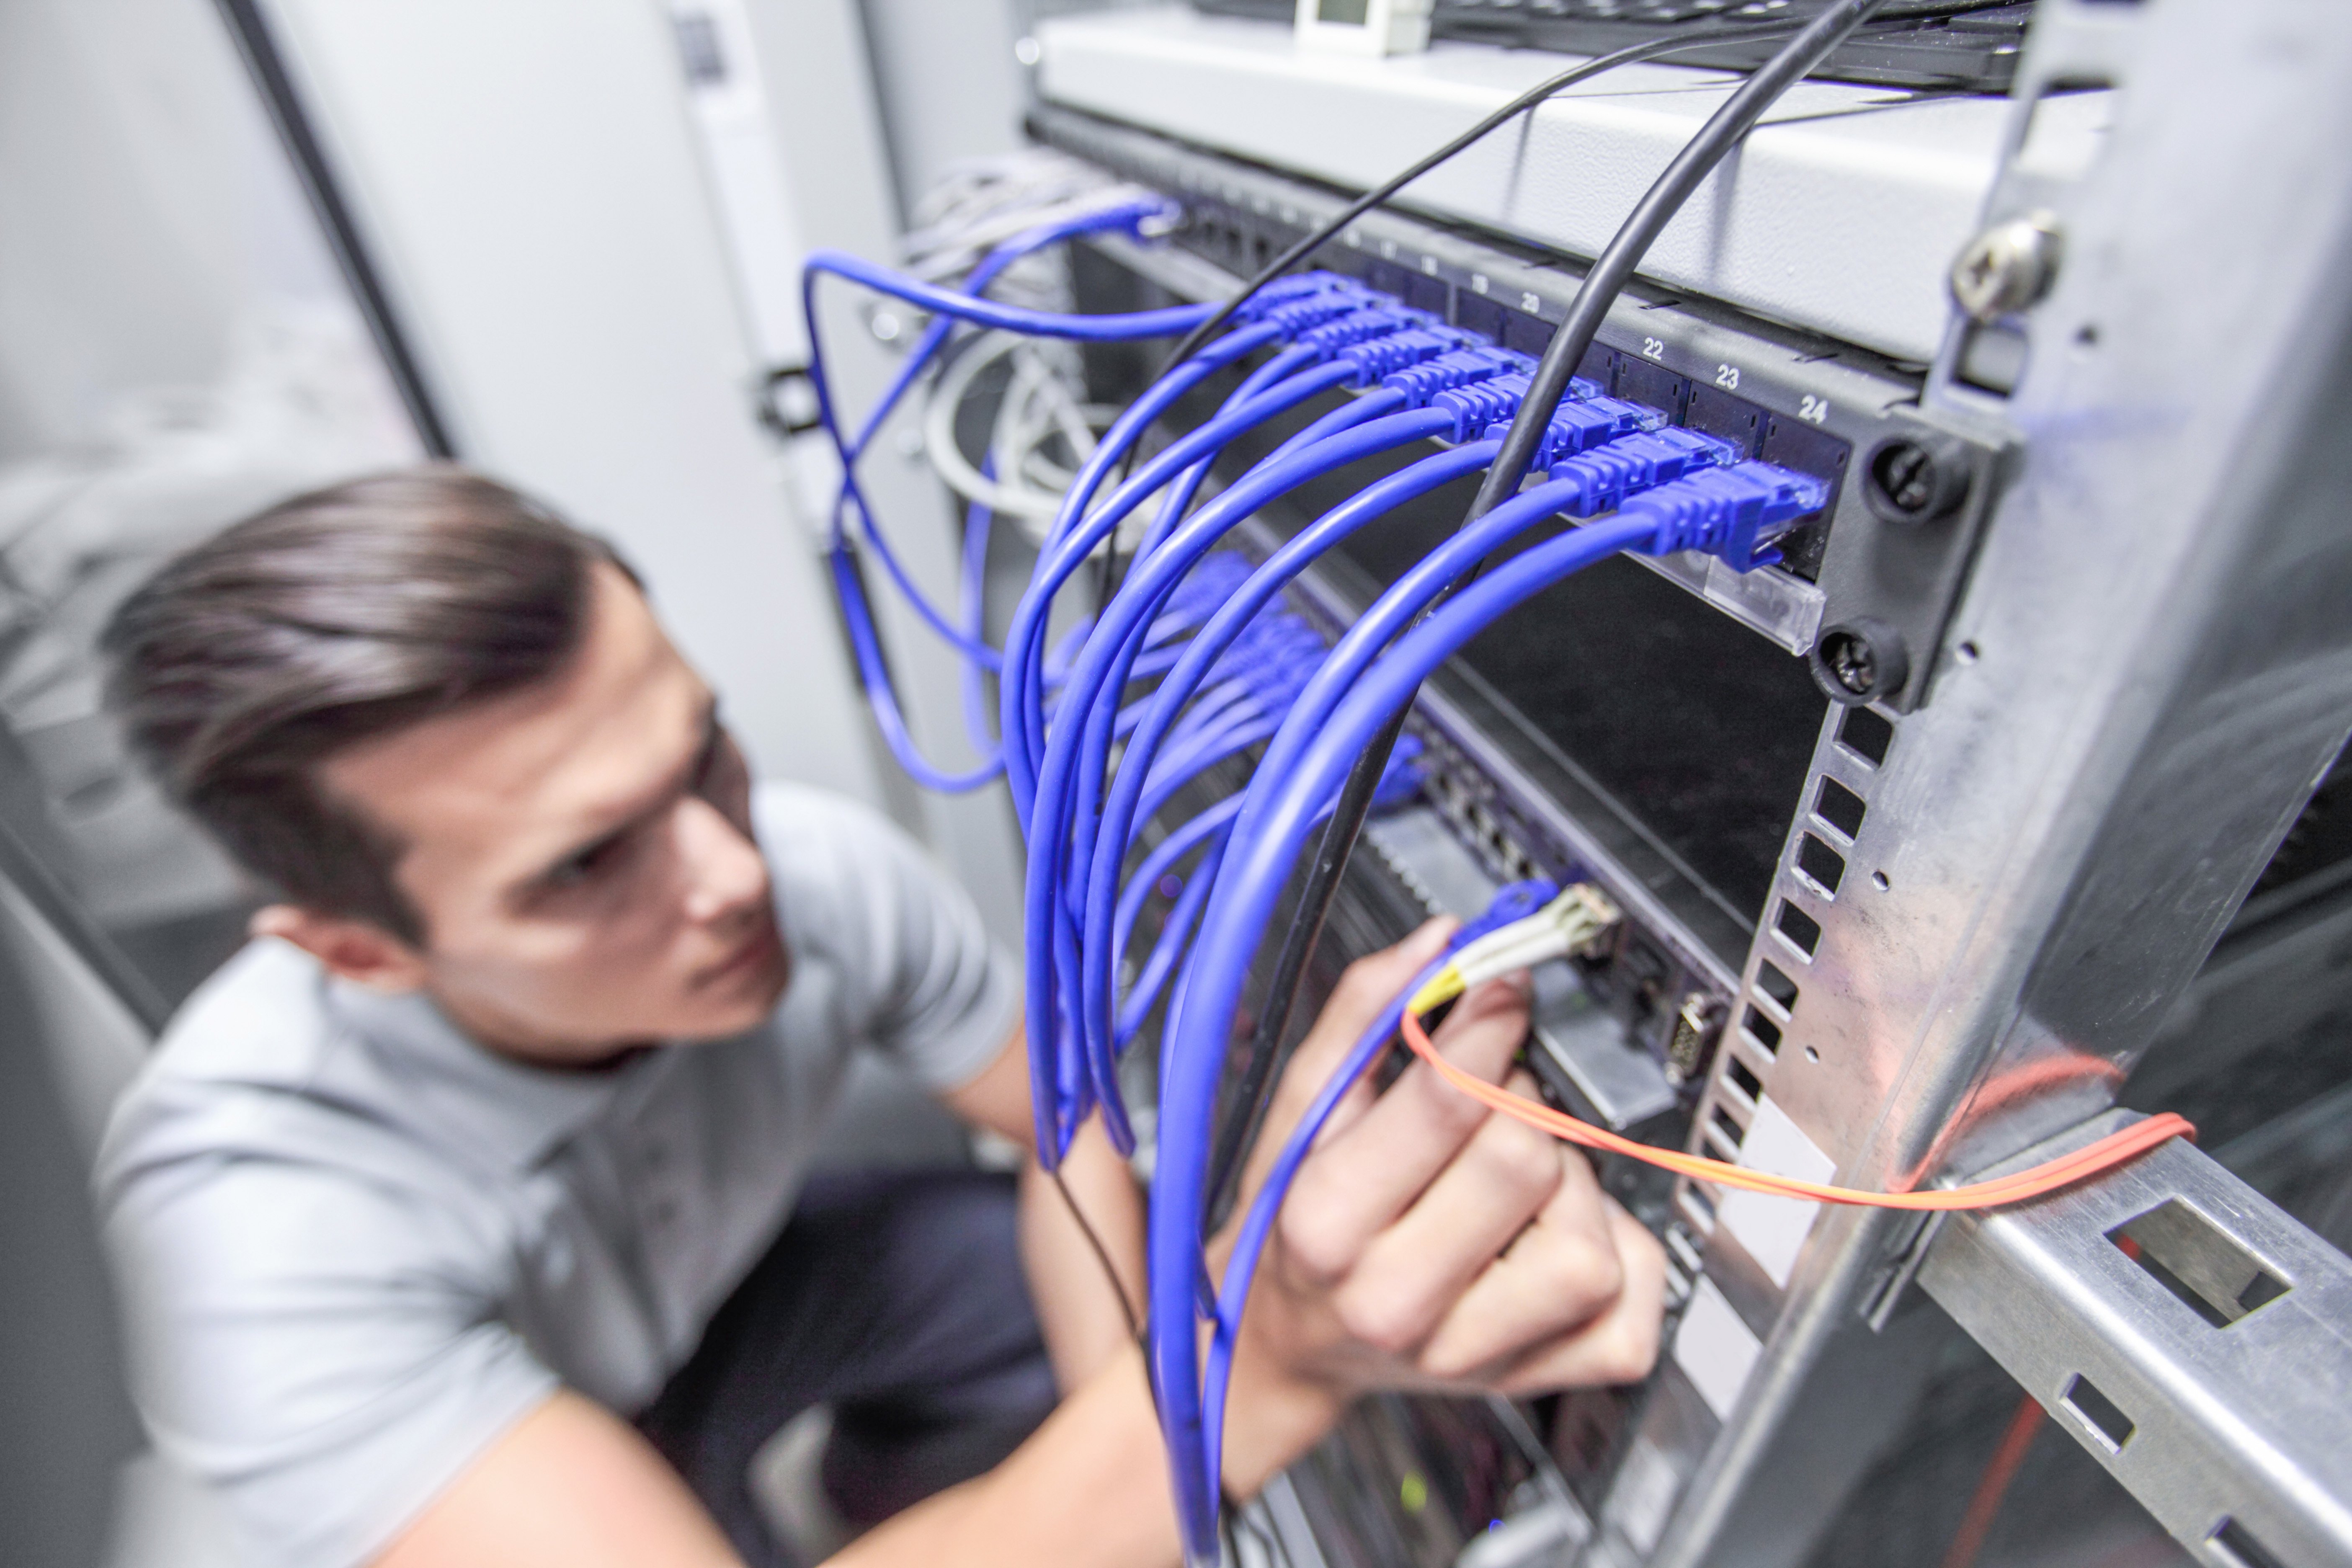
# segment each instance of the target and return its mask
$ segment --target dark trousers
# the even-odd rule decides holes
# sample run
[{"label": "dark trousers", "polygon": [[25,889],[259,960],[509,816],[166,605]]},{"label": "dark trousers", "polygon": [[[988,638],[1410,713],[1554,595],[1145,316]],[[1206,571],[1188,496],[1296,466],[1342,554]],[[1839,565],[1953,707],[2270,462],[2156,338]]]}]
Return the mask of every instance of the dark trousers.
[{"label": "dark trousers", "polygon": [[832,1173],[814,1178],[777,1241],[711,1320],[695,1352],[636,1422],[707,1505],[747,1563],[757,1568],[795,1568],[764,1526],[750,1489],[748,1468],[758,1449],[796,1414],[823,1403],[835,1411],[823,1476],[831,1501],[852,1524],[870,1525],[927,1496],[993,1468],[1053,1407],[1056,1392],[1018,1258],[1013,1179],[969,1172]]}]

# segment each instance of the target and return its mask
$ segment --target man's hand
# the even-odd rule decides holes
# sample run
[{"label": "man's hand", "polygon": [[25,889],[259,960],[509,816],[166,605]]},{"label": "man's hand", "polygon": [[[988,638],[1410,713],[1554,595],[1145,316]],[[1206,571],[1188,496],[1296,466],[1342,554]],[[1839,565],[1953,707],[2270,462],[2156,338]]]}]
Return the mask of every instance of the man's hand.
[{"label": "man's hand", "polygon": [[[1259,1273],[1236,1358],[1227,1483],[1249,1490],[1301,1448],[1349,1395],[1373,1386],[1481,1388],[1517,1394],[1639,1379],[1656,1358],[1664,1261],[1656,1241],[1601,1190],[1580,1152],[1459,1094],[1417,1061],[1382,1094],[1360,1084],[1339,1108],[1297,1177]],[[1433,921],[1403,943],[1352,964],[1286,1074],[1253,1163],[1247,1192],[1253,1193],[1299,1117],[1371,1018],[1441,950],[1449,927]],[[1476,988],[1462,998],[1433,1038],[1450,1061],[1530,1095],[1535,1086],[1510,1065],[1528,1026],[1525,989],[1507,979]]]}]

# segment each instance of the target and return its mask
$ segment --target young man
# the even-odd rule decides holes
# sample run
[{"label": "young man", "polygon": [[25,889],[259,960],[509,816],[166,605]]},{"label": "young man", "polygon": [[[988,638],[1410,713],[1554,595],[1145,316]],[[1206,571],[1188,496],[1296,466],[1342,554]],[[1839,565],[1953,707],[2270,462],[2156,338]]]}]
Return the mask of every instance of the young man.
[{"label": "young man", "polygon": [[[636,583],[609,550],[491,481],[445,467],[360,481],[284,503],[186,554],[125,605],[110,634],[115,706],[174,795],[274,893],[248,947],[190,1002],[115,1118],[99,1180],[146,1352],[141,1400],[159,1448],[223,1497],[252,1561],[268,1568],[674,1565],[784,1561],[761,1527],[744,1473],[755,1449],[799,1409],[827,1402],[839,1411],[825,1481],[854,1516],[894,1516],[841,1555],[854,1564],[1172,1563],[1176,1545],[1149,1388],[1118,1299],[1059,1194],[1024,1176],[1016,1245],[1012,1195],[975,1176],[807,1180],[810,1148],[855,1048],[895,1055],[968,1121],[1027,1143],[1031,1125],[1015,982],[965,897],[872,813],[806,789],[753,785],[704,684],[666,639]],[[1380,1384],[1540,1388],[1638,1377],[1654,1356],[1662,1262],[1651,1238],[1599,1193],[1581,1158],[1475,1106],[1418,1069],[1351,1107],[1303,1171],[1244,1329],[1227,1447],[1227,1485],[1244,1496],[1319,1436],[1352,1393]],[[1442,940],[1434,928],[1356,967],[1302,1050],[1278,1116],[1292,1120],[1345,1046]],[[1139,1297],[1139,1205],[1124,1169],[1095,1131],[1066,1166],[1071,1194]],[[1521,993],[1501,984],[1466,997],[1440,1036],[1456,1060],[1499,1079],[1525,1028]]]}]

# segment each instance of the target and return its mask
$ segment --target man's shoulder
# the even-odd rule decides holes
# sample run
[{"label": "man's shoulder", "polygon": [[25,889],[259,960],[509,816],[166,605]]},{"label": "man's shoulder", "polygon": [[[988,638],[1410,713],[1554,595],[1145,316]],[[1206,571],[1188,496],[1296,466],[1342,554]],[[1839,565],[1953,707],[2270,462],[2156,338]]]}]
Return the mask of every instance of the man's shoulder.
[{"label": "man's shoulder", "polygon": [[149,1060],[113,1108],[97,1164],[101,1196],[111,1198],[135,1173],[194,1158],[232,1159],[291,1155],[305,1148],[355,1151],[350,1115],[310,1091],[345,1030],[331,1005],[326,975],[314,959],[280,941],[260,939],[249,943],[194,993],[171,1021]]},{"label": "man's shoulder", "polygon": [[804,784],[764,782],[754,790],[753,817],[762,852],[768,861],[782,901],[822,908],[837,902],[845,910],[894,889],[895,874],[924,855],[910,837],[884,814],[852,797]]},{"label": "man's shoulder", "polygon": [[788,782],[761,782],[753,788],[752,805],[755,827],[772,860],[787,854],[805,854],[836,848],[856,851],[888,843],[903,836],[882,813],[851,796],[810,785]]},{"label": "man's shoulder", "polygon": [[195,990],[166,1026],[145,1077],[202,1080],[290,1082],[309,1075],[337,1027],[330,1005],[326,972],[315,958],[285,942],[256,937]]}]

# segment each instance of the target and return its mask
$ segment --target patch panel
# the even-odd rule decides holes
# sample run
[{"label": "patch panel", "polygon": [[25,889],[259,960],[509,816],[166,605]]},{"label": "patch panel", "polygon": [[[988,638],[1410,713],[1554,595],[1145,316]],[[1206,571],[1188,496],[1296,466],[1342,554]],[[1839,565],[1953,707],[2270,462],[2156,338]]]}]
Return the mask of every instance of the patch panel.
[{"label": "patch panel", "polygon": [[[1901,683],[1862,693],[1840,687],[1829,664],[1817,676],[1840,701],[1864,697],[1898,713],[1916,706],[1933,677],[1943,631],[1980,528],[2010,465],[2007,450],[1916,413],[1926,369],[1637,281],[1619,300],[1580,371],[1606,394],[1661,409],[1669,425],[1733,443],[1744,455],[1818,478],[1831,488],[1822,521],[1790,535],[1775,569],[1743,573],[1706,556],[1648,557],[1643,564],[1795,655],[1811,656],[1825,631],[1867,626],[1882,644],[1880,668],[1902,667]],[[1170,247],[1152,248],[1109,237],[1096,243],[1120,266],[1183,299],[1216,298],[1342,205],[1329,190],[1050,105],[1033,113],[1032,129],[1041,139],[1180,200],[1189,218]],[[1573,297],[1579,276],[1570,262],[1484,232],[1381,210],[1359,218],[1316,262],[1523,354],[1539,354]],[[1939,475],[1934,508],[1910,517],[1884,490],[1887,453]]]},{"label": "patch panel", "polygon": [[[1453,683],[1443,678],[1424,690],[1407,726],[1421,785],[1418,808],[1374,820],[1366,841],[1421,913],[1475,913],[1497,886],[1531,877],[1592,880],[1615,901],[1624,916],[1604,949],[1548,975],[1539,985],[1536,1066],[1548,1091],[1562,1108],[1606,1126],[1670,1142],[1680,1137],[1679,1110],[1697,1092],[1696,1064],[1711,1048],[1734,988],[1734,972],[1607,840],[1590,832],[1566,809],[1558,788],[1522,769],[1445,694]],[[1345,593],[1319,568],[1304,575],[1289,595],[1290,605],[1328,639],[1356,614]],[[1262,557],[1279,542],[1272,528],[1255,521],[1236,532],[1239,548]],[[1394,921],[1371,934],[1375,946],[1403,933]],[[1394,909],[1393,896],[1374,902]]]}]

